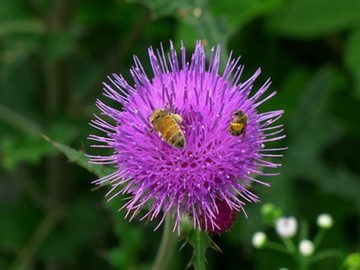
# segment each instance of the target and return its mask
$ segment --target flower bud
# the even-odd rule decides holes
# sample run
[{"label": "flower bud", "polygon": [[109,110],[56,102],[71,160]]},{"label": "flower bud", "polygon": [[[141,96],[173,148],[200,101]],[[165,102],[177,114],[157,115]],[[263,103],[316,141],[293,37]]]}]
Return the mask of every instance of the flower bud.
[{"label": "flower bud", "polygon": [[204,218],[204,216],[200,216],[201,228],[206,231],[208,232],[220,234],[225,232],[229,230],[232,226],[235,220],[236,216],[236,211],[232,208],[224,201],[217,199],[215,202],[217,206],[218,211],[219,212],[214,214],[214,221],[212,222],[208,219]]},{"label": "flower bud", "polygon": [[331,228],[333,224],[333,220],[331,216],[328,214],[322,214],[320,215],[319,215],[317,219],[317,223],[320,228],[327,229]]},{"label": "flower bud", "polygon": [[282,210],[272,204],[268,203],[265,203],[261,208],[261,213],[266,224],[272,225],[274,224],[276,220],[280,218],[282,214]]},{"label": "flower bud", "polygon": [[282,217],[277,220],[275,228],[279,236],[283,238],[290,238],[296,234],[297,230],[297,219],[296,221],[295,217],[291,217],[285,218],[287,217]]},{"label": "flower bud", "polygon": [[299,250],[302,255],[307,257],[308,256],[312,255],[314,252],[315,247],[314,246],[313,242],[309,240],[302,240],[299,245]]},{"label": "flower bud", "polygon": [[252,240],[252,244],[255,248],[259,248],[259,249],[263,247],[264,247],[265,244],[267,240],[267,237],[265,233],[263,232],[256,232],[253,236]]},{"label": "flower bud", "polygon": [[346,270],[359,270],[360,268],[360,253],[350,253],[346,258],[344,262],[344,266]]}]

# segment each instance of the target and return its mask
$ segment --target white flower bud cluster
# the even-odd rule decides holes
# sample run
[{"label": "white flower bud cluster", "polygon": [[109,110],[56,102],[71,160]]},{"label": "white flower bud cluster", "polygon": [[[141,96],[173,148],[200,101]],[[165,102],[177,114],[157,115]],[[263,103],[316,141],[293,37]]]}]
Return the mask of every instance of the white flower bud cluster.
[{"label": "white flower bud cluster", "polygon": [[[298,228],[298,222],[296,218],[292,216],[286,217],[281,217],[276,219],[275,225],[275,229],[277,233],[282,239],[284,246],[281,246],[276,243],[272,243],[271,240],[268,240],[266,234],[262,232],[255,233],[252,239],[252,243],[255,248],[261,248],[265,246],[275,249],[289,252],[295,257],[309,257],[314,255],[316,247],[320,242],[324,232],[323,229],[328,229],[332,227],[334,222],[332,217],[328,214],[324,213],[317,216],[317,224],[320,230],[318,230],[318,234],[315,238],[315,243],[309,239],[305,239],[301,240],[298,244],[298,252],[293,252],[295,247],[294,242],[291,238],[297,234]],[[272,211],[272,205],[267,205],[262,209],[263,213],[267,214]],[[288,269],[280,266],[279,270],[286,270]],[[303,230],[300,235],[305,235]]]}]

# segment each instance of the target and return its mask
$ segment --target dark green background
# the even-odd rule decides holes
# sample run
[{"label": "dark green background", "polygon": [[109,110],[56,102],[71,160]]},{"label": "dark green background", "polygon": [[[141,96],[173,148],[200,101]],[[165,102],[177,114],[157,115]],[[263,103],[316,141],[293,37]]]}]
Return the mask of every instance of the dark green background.
[{"label": "dark green background", "polygon": [[[191,52],[197,39],[206,40],[209,45],[222,44],[225,59],[230,50],[236,56],[242,55],[241,63],[245,64],[244,81],[260,66],[263,71],[256,86],[260,86],[269,76],[273,80],[272,88],[278,92],[277,96],[264,104],[260,110],[285,109],[285,114],[281,121],[285,126],[286,140],[267,146],[290,147],[284,154],[280,176],[266,179],[273,187],[253,186],[263,203],[268,202],[281,207],[286,215],[293,215],[308,222],[311,239],[317,231],[315,221],[318,214],[326,212],[333,216],[335,225],[326,235],[319,249],[336,248],[347,254],[358,250],[360,241],[359,213],[360,209],[360,135],[360,0],[194,0],[79,1],[73,0],[1,0],[0,7],[0,269],[149,269],[160,241],[161,229],[153,233],[156,223],[146,224],[137,220],[128,223],[117,209],[123,202],[122,197],[106,204],[104,197],[107,187],[93,192],[91,182],[96,176],[69,161],[39,135],[43,133],[53,140],[93,154],[86,137],[95,131],[87,125],[97,110],[94,103],[102,94],[102,83],[110,73],[121,73],[130,80],[129,68],[132,64],[132,55],[137,54],[151,75],[146,51],[149,44],[157,48],[162,41],[167,49],[169,39],[173,40],[178,48],[181,39]],[[207,251],[207,269],[277,269],[281,267],[295,268],[293,261],[286,255],[266,250],[254,250],[251,245],[251,237],[256,230],[265,230],[273,241],[279,241],[273,230],[261,221],[260,210],[261,204],[247,206],[248,220],[240,214],[231,232],[213,238],[224,252]],[[191,258],[192,247],[187,246],[175,254],[169,269],[184,269]],[[343,262],[341,256],[314,265],[311,269],[334,269]]]}]

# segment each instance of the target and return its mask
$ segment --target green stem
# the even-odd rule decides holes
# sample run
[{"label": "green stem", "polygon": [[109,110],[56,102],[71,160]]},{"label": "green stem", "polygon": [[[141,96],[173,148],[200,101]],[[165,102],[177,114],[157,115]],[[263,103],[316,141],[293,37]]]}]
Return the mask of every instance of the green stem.
[{"label": "green stem", "polygon": [[292,254],[292,256],[296,257],[296,255],[297,251],[295,246],[291,239],[289,238],[281,238],[283,242],[290,254]]},{"label": "green stem", "polygon": [[298,253],[297,250],[297,249],[293,242],[290,238],[281,238],[287,250],[291,255],[298,266],[298,269],[303,270],[307,270],[308,268],[307,258],[306,258]]},{"label": "green stem", "polygon": [[162,238],[155,261],[152,268],[154,270],[164,270],[169,269],[168,264],[174,252],[176,245],[176,241],[177,237],[175,233],[171,230],[173,230],[173,222],[169,214],[165,218],[163,231]]},{"label": "green stem", "polygon": [[305,256],[299,255],[302,256],[298,258],[298,265],[300,270],[308,270],[309,265],[308,260],[308,258],[303,257]]},{"label": "green stem", "polygon": [[269,248],[270,249],[278,251],[283,253],[287,254],[291,253],[282,245],[274,242],[268,241],[267,241],[265,245],[265,247]]},{"label": "green stem", "polygon": [[341,251],[339,250],[327,250],[320,253],[319,253],[313,257],[312,256],[311,263],[313,263],[326,259],[331,258],[335,258],[340,257],[341,253]]},{"label": "green stem", "polygon": [[318,232],[313,242],[314,242],[315,249],[317,249],[321,242],[325,234],[325,229],[321,228]]}]

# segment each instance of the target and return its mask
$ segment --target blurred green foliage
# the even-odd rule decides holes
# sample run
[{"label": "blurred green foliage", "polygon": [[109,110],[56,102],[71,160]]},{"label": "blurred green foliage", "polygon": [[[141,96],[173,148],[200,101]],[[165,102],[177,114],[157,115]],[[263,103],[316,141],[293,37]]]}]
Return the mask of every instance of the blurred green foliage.
[{"label": "blurred green foliage", "polygon": [[[360,165],[360,1],[356,0],[180,0],[84,1],[62,0],[2,0],[0,11],[0,269],[150,269],[160,242],[161,230],[152,232],[157,224],[123,220],[125,213],[117,211],[124,198],[117,198],[106,204],[103,198],[107,188],[92,192],[91,181],[106,173],[103,168],[90,172],[72,163],[83,163],[85,159],[75,149],[94,154],[86,137],[95,131],[87,124],[96,112],[95,100],[101,96],[102,83],[110,73],[121,73],[131,81],[129,71],[134,53],[138,55],[148,70],[147,46],[167,45],[171,38],[178,48],[181,39],[190,51],[198,38],[210,45],[222,44],[224,56],[231,51],[237,56],[241,55],[245,69],[243,78],[248,78],[260,65],[263,71],[258,86],[271,76],[277,96],[262,106],[261,110],[285,109],[286,113],[281,120],[285,127],[287,140],[271,144],[275,147],[289,147],[281,161],[283,165],[280,176],[267,179],[273,187],[253,186],[263,203],[274,203],[286,213],[312,221],[322,211],[334,216],[335,225],[322,245],[341,249],[345,254],[358,251],[360,244]],[[281,267],[292,269],[294,264],[286,257],[267,251],[255,251],[250,244],[254,231],[267,229],[260,221],[260,204],[247,206],[248,220],[241,215],[231,231],[213,239],[223,252],[207,251],[207,269],[277,269]],[[191,248],[188,244],[172,258],[170,269],[184,269],[191,258]],[[317,263],[313,269],[332,269],[342,264],[334,260]],[[44,134],[56,142],[54,147],[42,138]],[[71,163],[58,150],[70,155]],[[310,233],[316,224],[309,223]]]}]

